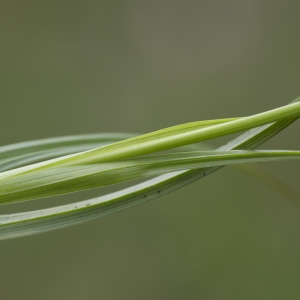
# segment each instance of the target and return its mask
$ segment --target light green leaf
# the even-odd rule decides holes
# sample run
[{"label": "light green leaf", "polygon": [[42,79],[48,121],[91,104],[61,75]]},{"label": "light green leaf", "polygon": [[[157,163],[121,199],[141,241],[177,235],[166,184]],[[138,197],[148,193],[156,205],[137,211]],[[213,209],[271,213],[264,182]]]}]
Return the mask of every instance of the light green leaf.
[{"label": "light green leaf", "polygon": [[[253,149],[275,135],[298,118],[299,114],[299,98],[297,98],[292,105],[257,115],[199,129],[184,132],[173,134],[161,138],[145,136],[138,137],[86,152],[69,156],[41,164],[33,167],[15,170],[1,173],[6,175],[0,180],[21,176],[32,174],[37,171],[44,171],[60,167],[79,166],[88,163],[97,163],[107,161],[114,161],[133,157],[137,155],[146,154],[161,150],[188,144],[195,141],[204,140],[244,130],[248,128],[253,128],[219,149],[221,151],[237,149]],[[0,239],[22,236],[43,232],[79,223],[123,209],[152,199],[179,188],[218,170],[220,166],[184,171],[178,171],[162,175],[148,181],[108,195],[72,204],[41,210],[0,216]],[[263,124],[269,124],[258,128],[254,128]],[[280,120],[272,124],[267,123]],[[180,140],[177,144],[176,139]]]},{"label": "light green leaf", "polygon": [[2,204],[64,194],[92,188],[94,188],[119,183],[130,180],[160,175],[165,173],[193,169],[216,167],[227,165],[256,162],[266,162],[300,158],[300,151],[239,151],[235,150],[227,151],[211,151],[198,151],[157,155],[130,159],[113,162],[73,166],[65,166],[47,169],[43,169],[6,178],[1,181],[0,200]]}]

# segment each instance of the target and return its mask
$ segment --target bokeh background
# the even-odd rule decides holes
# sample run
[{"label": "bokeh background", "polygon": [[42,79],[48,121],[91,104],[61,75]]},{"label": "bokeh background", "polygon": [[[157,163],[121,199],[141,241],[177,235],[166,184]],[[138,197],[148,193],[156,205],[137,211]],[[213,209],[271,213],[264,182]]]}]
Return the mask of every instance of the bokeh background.
[{"label": "bokeh background", "polygon": [[[295,0],[209,1],[169,1],[114,0],[106,1],[20,1],[2,0],[0,4],[0,105],[1,145],[42,138],[75,134],[103,132],[147,132],[177,124],[204,119],[249,115],[286,104],[300,94],[299,75],[300,58],[299,19],[300,2]],[[300,212],[288,201],[256,179],[234,168],[227,168],[183,189],[140,206],[82,225],[40,235],[0,242],[0,299],[110,299],[191,299],[226,300],[245,299],[300,299],[300,255]],[[300,149],[299,122],[266,144],[264,148]],[[297,186],[299,175],[299,163],[267,164],[271,170]]]}]

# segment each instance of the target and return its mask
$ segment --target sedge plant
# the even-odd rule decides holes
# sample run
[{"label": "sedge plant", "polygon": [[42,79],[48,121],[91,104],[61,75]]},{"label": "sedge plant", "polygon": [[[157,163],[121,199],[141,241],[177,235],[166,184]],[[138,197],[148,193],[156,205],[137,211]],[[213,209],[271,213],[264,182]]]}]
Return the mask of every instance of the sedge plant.
[{"label": "sedge plant", "polygon": [[[145,179],[145,181],[102,196],[86,200],[43,209],[0,215],[0,239],[15,238],[44,232],[80,223],[124,209],[163,195],[209,175],[224,166],[251,163],[296,159],[300,159],[300,151],[284,150],[254,150],[259,146],[277,134],[300,117],[300,96],[291,103],[272,110],[246,117],[211,120],[188,123],[137,136],[130,134],[99,134],[62,137],[26,142],[0,147],[0,205],[7,205],[23,201],[28,201],[67,194],[137,179]],[[217,149],[189,148],[189,145],[240,132],[242,134]]]}]

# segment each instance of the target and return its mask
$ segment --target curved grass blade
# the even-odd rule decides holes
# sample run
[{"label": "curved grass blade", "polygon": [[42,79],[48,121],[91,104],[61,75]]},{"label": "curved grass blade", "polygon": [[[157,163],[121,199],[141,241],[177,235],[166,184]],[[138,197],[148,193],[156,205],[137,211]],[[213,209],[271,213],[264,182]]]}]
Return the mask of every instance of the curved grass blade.
[{"label": "curved grass blade", "polygon": [[[99,134],[91,134],[67,136],[61,137],[30,141],[13,144],[8,146],[0,147],[0,171],[3,171],[53,158],[84,151],[99,147],[136,136],[138,134],[118,133],[103,133]],[[295,205],[300,208],[300,190],[299,190],[292,186],[282,178],[257,165],[250,164],[252,165],[239,165],[238,168],[260,180]],[[200,145],[193,145],[185,146],[179,149],[185,149],[190,151],[209,150],[213,150],[213,148],[202,144]]]},{"label": "curved grass blade", "polygon": [[227,151],[222,151],[198,151],[157,155],[113,162],[75,166],[66,166],[41,170],[7,178],[1,181],[0,200],[1,204],[16,202],[70,193],[92,188],[101,187],[135,179],[156,176],[171,172],[193,169],[206,168],[245,163],[278,161],[300,158],[300,151],[239,151],[235,150]]},{"label": "curved grass blade", "polygon": [[[221,167],[212,167],[178,172],[162,175],[137,185],[100,197],[72,204],[46,209],[29,212],[6,215],[0,216],[0,239],[5,239],[35,234],[68,226],[81,223],[89,220],[140,204],[151,199],[158,197],[182,187],[199,179],[219,169]],[[220,150],[243,149],[253,149],[269,139],[278,133],[297,119],[297,115],[288,117],[272,124],[252,129],[232,141],[226,145],[221,147]],[[300,98],[298,98],[293,102],[299,102]]]},{"label": "curved grass blade", "polygon": [[[123,155],[130,157],[130,155],[125,155],[128,150],[126,147],[128,144],[132,146],[139,144],[146,144],[151,142],[157,144],[157,140],[167,140],[175,136],[179,135],[184,134],[191,131],[204,129],[208,127],[225,123],[230,122],[234,120],[238,120],[238,118],[230,118],[228,119],[222,119],[201,121],[188,123],[181,125],[174,126],[169,128],[160,130],[155,132],[128,139],[111,144],[110,145],[94,149],[79,153],[73,154],[43,162],[38,163],[13,170],[8,171],[0,173],[0,179],[22,173],[26,173],[40,169],[58,166],[59,165],[64,165],[68,164],[71,159],[72,164],[89,163],[87,162],[93,163],[97,159],[98,163],[101,159],[101,154],[103,149],[105,148],[104,152],[107,152],[107,147],[111,147],[119,149],[123,148]],[[90,157],[88,161],[85,160],[86,156]],[[145,154],[150,151],[145,149]],[[180,146],[186,146],[184,143]],[[168,150],[167,149],[160,149],[162,150]]]},{"label": "curved grass blade", "polygon": [[0,174],[0,179],[9,176],[23,172],[30,172],[35,170],[63,165],[74,165],[99,162],[104,162],[116,160],[153,153],[207,140],[243,131],[283,119],[297,117],[300,115],[300,103],[296,102],[270,111],[250,116],[232,120],[228,119],[224,119],[220,124],[208,124],[214,121],[205,121],[189,123],[165,129],[119,142],[105,146],[101,148],[92,150],[45,162],[14,171]]},{"label": "curved grass blade", "polygon": [[[120,133],[104,134],[93,134],[69,136],[55,138],[51,138],[14,144],[0,148],[0,157],[6,157],[5,161],[5,165],[1,165],[1,159],[0,162],[0,169],[17,167],[30,163],[38,162],[42,160],[87,150],[104,145],[135,136],[134,134],[124,134]],[[260,179],[279,193],[292,202],[295,203],[299,202],[299,198],[300,192],[283,180],[259,167],[240,165],[238,167],[255,177]],[[180,148],[192,151],[199,151],[199,149],[214,150],[207,145],[191,145]],[[7,157],[11,158],[8,161]]]}]

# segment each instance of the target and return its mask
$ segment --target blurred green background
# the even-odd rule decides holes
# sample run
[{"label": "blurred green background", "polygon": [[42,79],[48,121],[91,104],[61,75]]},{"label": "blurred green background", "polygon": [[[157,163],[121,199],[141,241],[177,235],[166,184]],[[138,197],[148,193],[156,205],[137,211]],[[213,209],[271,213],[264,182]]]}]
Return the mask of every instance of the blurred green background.
[{"label": "blurred green background", "polygon": [[[204,119],[249,115],[286,104],[299,95],[300,1],[253,0],[249,1],[143,1],[139,0],[107,1],[15,1],[1,0],[0,5],[0,60],[1,145],[28,140],[73,134],[103,132],[147,132],[177,124]],[[261,299],[300,299],[300,237],[300,211],[265,185],[236,169],[227,168],[183,189],[140,206],[81,225],[45,234],[0,242],[0,299],[146,299],[206,299],[210,300]],[[300,149],[299,122],[267,144],[264,148]],[[299,176],[299,164],[287,162],[267,166],[297,186]]]}]

